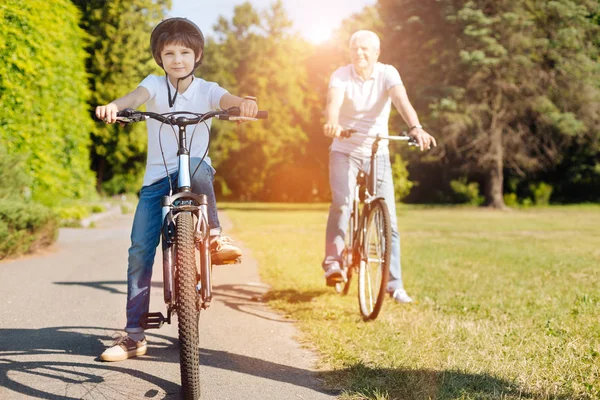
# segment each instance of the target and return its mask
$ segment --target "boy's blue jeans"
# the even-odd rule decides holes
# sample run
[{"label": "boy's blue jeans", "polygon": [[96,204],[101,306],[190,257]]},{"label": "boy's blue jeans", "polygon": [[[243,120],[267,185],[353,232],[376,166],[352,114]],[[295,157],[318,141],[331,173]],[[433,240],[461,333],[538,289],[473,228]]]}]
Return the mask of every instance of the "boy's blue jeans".
[{"label": "boy's blue jeans", "polygon": [[[169,178],[175,192],[177,184],[177,173],[172,173],[170,178],[166,177],[148,186],[142,187],[138,204],[136,210],[131,233],[131,245],[129,252],[127,278],[128,284],[126,312],[127,318],[126,332],[131,333],[143,332],[140,322],[141,316],[149,311],[151,277],[156,250],[160,240],[162,223],[161,202],[162,197],[169,194]],[[192,180],[192,191],[199,194],[206,194],[208,203],[208,221],[211,228],[211,235],[219,235],[220,228],[213,185],[214,169],[204,161],[202,163]],[[192,157],[190,164],[192,174],[200,160]]]},{"label": "boy's blue jeans", "polygon": [[[345,246],[344,239],[348,226],[356,181],[359,170],[370,173],[370,157],[362,157],[331,151],[329,159],[329,178],[332,195],[332,201],[327,222],[325,248],[325,257],[322,266],[325,271],[334,266],[340,267],[342,262],[342,252]],[[400,237],[397,227],[397,221],[394,190],[389,153],[380,151],[377,155],[377,197],[383,197],[389,209],[392,229],[392,238],[390,272],[387,290],[391,292],[397,289],[403,289],[403,283],[401,273],[400,244]]]}]

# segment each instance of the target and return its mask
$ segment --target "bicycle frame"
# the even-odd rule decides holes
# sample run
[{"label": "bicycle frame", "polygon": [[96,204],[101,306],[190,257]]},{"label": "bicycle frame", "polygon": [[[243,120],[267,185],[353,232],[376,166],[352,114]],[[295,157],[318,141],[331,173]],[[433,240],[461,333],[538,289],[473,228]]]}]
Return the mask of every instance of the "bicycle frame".
[{"label": "bicycle frame", "polygon": [[177,301],[177,297],[173,296],[174,268],[175,263],[174,256],[174,244],[173,236],[177,222],[177,217],[180,212],[191,211],[196,217],[195,241],[200,244],[200,255],[199,282],[201,305],[203,309],[209,308],[212,298],[211,263],[210,259],[209,242],[208,208],[206,195],[193,193],[191,189],[191,178],[189,149],[186,148],[187,139],[186,126],[182,124],[179,128],[178,171],[178,179],[175,194],[164,196],[161,203],[163,223],[162,236],[164,289],[164,300],[168,307],[168,318]]},{"label": "bicycle frame", "polygon": [[[392,232],[390,213],[384,197],[378,194],[377,180],[379,164],[377,154],[381,139],[402,140],[409,140],[408,136],[368,135],[357,133],[358,136],[374,138],[371,148],[369,163],[369,173],[359,170],[354,188],[351,210],[347,231],[345,237],[345,246],[342,265],[343,273],[343,281],[336,283],[336,292],[344,294],[348,293],[351,278],[355,271],[358,275],[358,292],[360,311],[365,320],[374,320],[380,312],[385,294],[390,265]],[[349,137],[355,131],[342,131],[342,137]]]},{"label": "bicycle frame", "polygon": [[[151,118],[171,126],[178,125],[178,171],[177,186],[174,193],[172,188],[167,196],[161,198],[162,218],[161,236],[163,256],[163,278],[164,300],[167,306],[167,315],[166,319],[160,312],[153,312],[145,314],[142,324],[145,329],[160,328],[164,322],[171,323],[171,316],[179,301],[175,283],[177,262],[176,257],[176,232],[178,216],[183,212],[190,212],[195,216],[194,241],[200,253],[200,264],[196,271],[196,288],[198,296],[196,300],[197,311],[208,308],[212,300],[212,268],[210,254],[210,228],[208,222],[208,205],[206,195],[192,192],[191,185],[192,178],[190,168],[190,152],[187,147],[187,134],[186,127],[190,125],[196,125],[214,117],[225,120],[255,120],[259,118],[267,118],[267,111],[259,111],[256,118],[252,118],[240,116],[239,108],[235,107],[228,110],[220,111],[214,111],[203,114],[198,114],[183,112],[162,115],[150,112],[142,112],[130,109],[124,110],[118,113],[119,120],[126,123],[142,121]],[[176,116],[178,114],[194,115],[194,117]]]},{"label": "bicycle frame", "polygon": [[[415,141],[407,136],[374,135],[359,133],[352,130],[347,130],[342,133],[343,138],[351,135],[355,136],[375,139],[371,147],[370,164],[370,169],[368,174],[361,170],[357,177],[357,182],[355,186],[347,235],[349,235],[349,242],[352,253],[352,264],[346,266],[348,271],[358,266],[358,261],[365,251],[364,246],[365,224],[364,217],[366,214],[364,207],[367,206],[375,200],[382,197],[377,194],[377,178],[378,166],[377,155],[380,140],[407,141],[409,145],[416,145]],[[364,189],[364,199],[361,201],[361,193]],[[363,208],[361,211],[361,204],[363,204]]]},{"label": "bicycle frame", "polygon": [[375,136],[355,133],[353,135],[364,137],[374,137],[375,139],[371,147],[370,164],[369,174],[362,171],[358,173],[352,205],[348,235],[350,235],[350,241],[353,257],[353,264],[347,268],[356,267],[356,260],[361,258],[353,256],[362,255],[364,251],[363,240],[365,232],[364,209],[360,213],[360,203],[361,205],[360,193],[364,188],[364,198],[362,202],[366,207],[375,200],[382,197],[377,195],[377,173],[378,169],[377,154],[380,140],[393,138],[397,140],[409,140],[409,138],[396,136],[394,137],[379,135]]},{"label": "bicycle frame", "polygon": [[[143,329],[160,328],[164,322],[171,323],[171,316],[173,312],[177,313],[178,334],[180,343],[179,348],[181,379],[184,398],[198,399],[200,394],[199,367],[199,319],[200,311],[209,307],[212,299],[212,267],[210,251],[210,229],[208,221],[208,210],[207,195],[192,192],[192,178],[190,168],[190,152],[187,146],[187,137],[186,126],[199,124],[213,117],[230,120],[257,119],[241,116],[239,108],[234,107],[227,110],[197,114],[184,112],[163,114],[144,112],[128,109],[117,113],[123,122],[137,122],[150,118],[171,126],[178,125],[178,143],[177,160],[178,170],[177,185],[174,193],[166,161],[163,156],[169,188],[168,194],[161,199],[161,212],[162,220],[161,235],[163,255],[163,278],[164,300],[167,305],[167,318],[160,312],[147,312],[140,318]],[[267,118],[267,113],[263,111],[256,114],[258,119],[262,112],[262,118]],[[200,254],[200,265],[196,261],[198,250]],[[194,115],[194,117],[175,116],[180,114]]]}]

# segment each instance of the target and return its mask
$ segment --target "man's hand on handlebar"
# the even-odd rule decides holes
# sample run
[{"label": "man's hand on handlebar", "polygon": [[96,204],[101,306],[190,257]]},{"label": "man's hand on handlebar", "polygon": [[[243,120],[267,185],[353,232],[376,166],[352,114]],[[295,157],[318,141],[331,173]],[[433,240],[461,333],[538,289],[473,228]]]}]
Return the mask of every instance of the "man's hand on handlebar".
[{"label": "man's hand on handlebar", "polygon": [[327,123],[323,125],[323,132],[325,136],[332,138],[339,138],[341,133],[344,129],[339,124],[335,124]]},{"label": "man's hand on handlebar", "polygon": [[433,144],[433,147],[437,146],[435,138],[428,133],[422,128],[415,128],[408,132],[408,136],[412,137],[417,143],[421,151],[430,149]]}]

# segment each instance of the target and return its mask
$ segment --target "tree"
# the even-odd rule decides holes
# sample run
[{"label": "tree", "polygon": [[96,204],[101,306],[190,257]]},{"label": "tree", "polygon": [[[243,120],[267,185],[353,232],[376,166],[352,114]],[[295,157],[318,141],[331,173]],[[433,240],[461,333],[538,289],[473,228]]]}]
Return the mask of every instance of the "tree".
[{"label": "tree", "polygon": [[[224,194],[229,193],[239,199],[258,200],[290,199],[299,194],[300,188],[288,187],[282,192],[282,180],[281,171],[290,171],[301,165],[307,139],[306,128],[308,122],[306,108],[311,94],[307,84],[307,73],[304,65],[309,49],[308,45],[296,35],[288,33],[292,24],[285,14],[282,3],[278,1],[260,15],[248,2],[235,7],[234,15],[231,22],[221,18],[215,27],[216,36],[207,45],[205,63],[201,73],[205,79],[214,80],[234,94],[257,96],[260,109],[270,110],[269,120],[256,123],[238,125],[214,123],[212,135],[216,138],[210,149],[215,166],[219,170],[217,190]],[[308,178],[307,174],[295,182],[299,185]]]},{"label": "tree", "polygon": [[[171,0],[72,0],[82,12],[81,27],[88,32],[89,38],[86,47],[89,57],[86,64],[91,92],[89,103],[92,110],[98,105],[106,104],[134,89],[146,75],[153,72],[158,74],[162,73],[153,60],[149,46],[149,39],[152,28],[164,17],[165,10],[171,5]],[[133,124],[123,128],[98,122],[93,127],[90,134],[92,140],[91,155],[91,166],[96,172],[96,187],[98,191],[105,190],[110,194],[126,191],[138,191],[145,167],[147,147],[146,128],[143,124]]]},{"label": "tree", "polygon": [[430,116],[436,120],[436,130],[444,134],[442,151],[446,157],[454,158],[461,162],[465,171],[484,180],[487,204],[502,209],[504,170],[524,176],[527,172],[548,169],[561,159],[561,150],[574,141],[589,138],[597,127],[598,110],[588,104],[597,104],[599,79],[597,64],[593,61],[598,50],[591,43],[598,31],[589,15],[598,7],[598,2],[565,0],[551,1],[533,0],[522,2],[480,0],[476,1],[402,1],[380,0],[379,6],[386,25],[386,52],[402,55],[396,58],[408,65],[402,75],[414,85],[420,85],[417,104],[432,103]]}]

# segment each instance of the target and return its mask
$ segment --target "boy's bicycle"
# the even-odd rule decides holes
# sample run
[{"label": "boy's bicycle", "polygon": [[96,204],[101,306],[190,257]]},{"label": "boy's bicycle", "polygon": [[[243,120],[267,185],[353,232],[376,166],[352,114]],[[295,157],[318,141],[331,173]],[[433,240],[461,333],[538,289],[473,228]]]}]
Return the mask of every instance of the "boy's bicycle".
[{"label": "boy's bicycle", "polygon": [[407,136],[374,135],[359,133],[354,130],[346,130],[341,132],[341,137],[355,136],[375,139],[371,148],[370,169],[368,174],[363,171],[359,172],[352,196],[351,212],[347,231],[345,237],[345,246],[342,256],[342,268],[344,280],[335,284],[336,291],[347,295],[353,274],[358,272],[358,292],[359,308],[364,320],[372,320],[376,319],[381,309],[386,292],[389,275],[391,251],[392,233],[389,211],[383,197],[377,195],[377,154],[380,140],[408,141],[409,145],[417,145],[415,141]]},{"label": "boy's bicycle", "polygon": [[[163,257],[163,272],[164,300],[167,306],[167,317],[160,312],[147,313],[142,318],[142,326],[146,329],[160,328],[165,322],[170,324],[173,312],[178,315],[179,348],[182,390],[185,399],[197,400],[200,396],[199,363],[199,335],[198,328],[200,311],[209,307],[212,299],[212,267],[210,249],[210,229],[208,223],[207,200],[205,194],[193,193],[191,189],[190,153],[187,147],[187,139],[186,126],[196,125],[215,117],[224,120],[254,120],[267,117],[267,111],[259,111],[256,118],[240,117],[237,106],[224,111],[214,111],[203,114],[187,112],[175,112],[163,114],[126,109],[119,112],[117,120],[124,123],[140,122],[151,118],[171,127],[178,126],[178,178],[177,187],[161,200],[163,221],[161,233]],[[196,250],[199,250],[199,266],[196,265]]]}]

